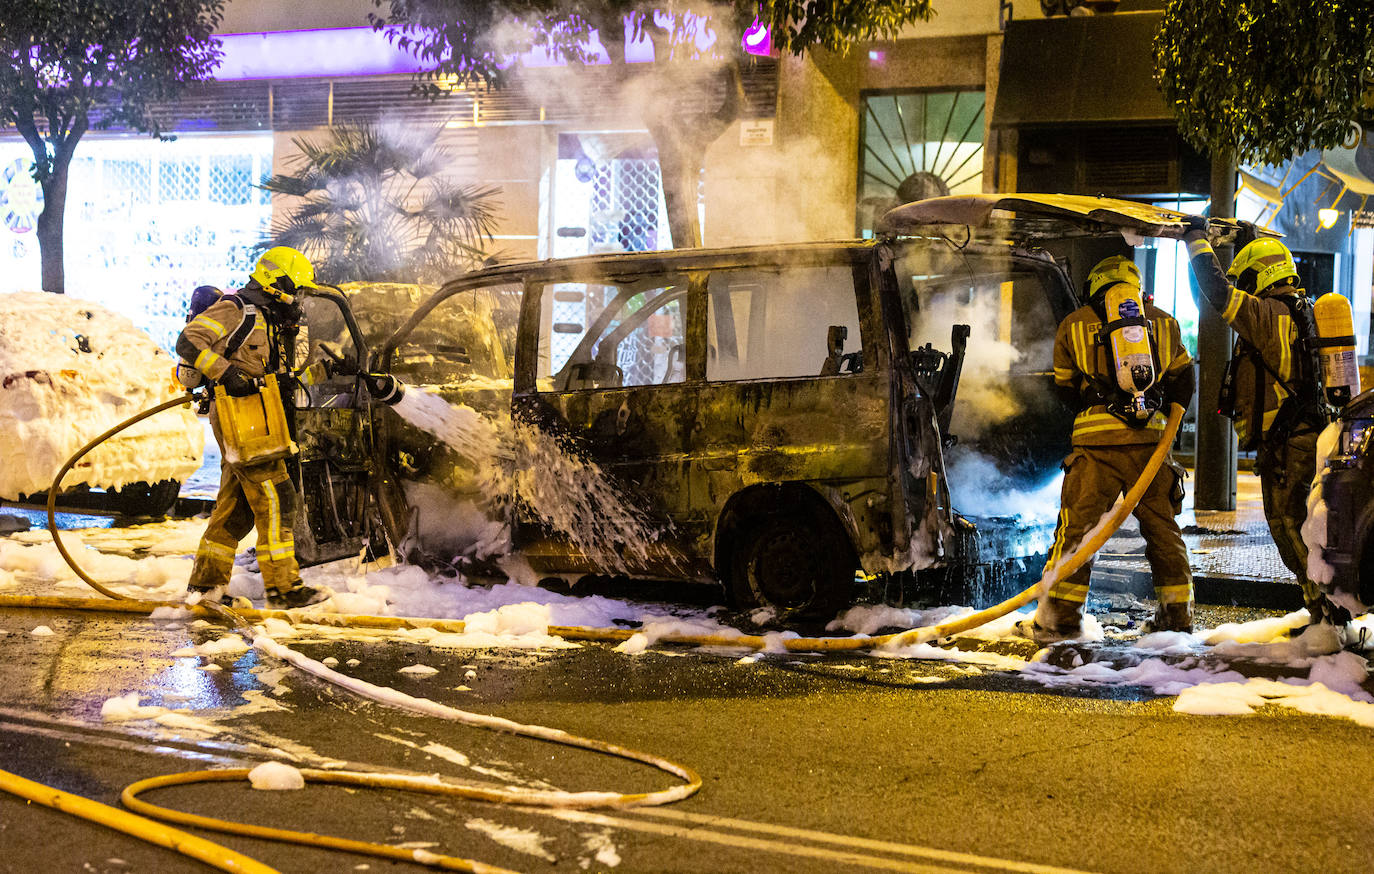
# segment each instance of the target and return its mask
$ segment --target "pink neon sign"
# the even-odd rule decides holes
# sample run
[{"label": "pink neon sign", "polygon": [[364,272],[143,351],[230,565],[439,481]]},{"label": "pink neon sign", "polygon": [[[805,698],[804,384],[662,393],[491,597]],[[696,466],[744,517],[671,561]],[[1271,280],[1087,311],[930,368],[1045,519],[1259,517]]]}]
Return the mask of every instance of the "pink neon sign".
[{"label": "pink neon sign", "polygon": [[[218,81],[295,78],[322,78],[417,73],[427,68],[407,51],[392,44],[385,32],[366,27],[229,34],[219,36],[223,43],[223,58],[215,74]],[[743,34],[742,46],[749,55],[768,55],[771,50],[771,37],[766,27],[757,23]],[[626,61],[632,63],[646,63],[655,60],[652,41],[643,36],[635,40],[627,24],[626,41]],[[553,66],[563,63],[538,49],[521,56],[522,65],[535,67]],[[594,30],[588,51],[594,63],[609,64],[609,57]],[[694,42],[696,50],[705,52],[715,43],[715,32],[703,26]]]}]

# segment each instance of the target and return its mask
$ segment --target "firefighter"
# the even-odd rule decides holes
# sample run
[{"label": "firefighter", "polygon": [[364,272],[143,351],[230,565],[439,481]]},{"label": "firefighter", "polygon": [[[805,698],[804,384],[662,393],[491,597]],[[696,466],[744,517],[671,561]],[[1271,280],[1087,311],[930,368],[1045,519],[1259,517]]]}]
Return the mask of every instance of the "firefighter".
[{"label": "firefighter", "polygon": [[[1165,429],[1165,410],[1171,402],[1187,407],[1193,397],[1195,376],[1175,318],[1141,299],[1139,271],[1130,259],[1114,255],[1098,263],[1089,274],[1086,287],[1089,303],[1067,316],[1057,330],[1054,351],[1054,385],[1062,401],[1076,412],[1072,434],[1072,450],[1065,460],[1060,512],[1049,560],[1051,566],[1068,557],[1120,496],[1138,481]],[[1135,510],[1159,605],[1144,630],[1191,632],[1193,625],[1193,586],[1187,551],[1175,517],[1181,509],[1184,470],[1172,460],[1160,468]],[[1090,560],[1068,577],[1054,581],[1033,618],[1017,623],[1018,633],[1042,645],[1079,636],[1092,565]],[[1117,374],[1123,367],[1131,376],[1128,392]]]},{"label": "firefighter", "polygon": [[1316,366],[1302,339],[1315,336],[1311,304],[1304,290],[1297,286],[1298,276],[1291,252],[1277,239],[1261,238],[1248,243],[1237,254],[1228,272],[1223,270],[1207,240],[1205,220],[1195,216],[1185,237],[1196,286],[1238,336],[1223,384],[1220,412],[1231,417],[1241,450],[1256,451],[1255,469],[1259,476],[1266,520],[1283,562],[1299,581],[1311,623],[1348,624],[1351,614],[1330,602],[1307,575],[1307,549],[1300,532],[1307,515],[1307,497],[1315,473],[1316,439],[1329,421]]},{"label": "firefighter", "polygon": [[[289,373],[302,312],[298,291],[315,287],[313,266],[302,253],[287,247],[274,247],[265,252],[252,270],[248,283],[236,293],[226,295],[191,319],[177,340],[176,349],[181,358],[232,397],[246,397],[260,390],[254,378]],[[238,543],[255,525],[257,530],[257,559],[270,607],[300,607],[325,599],[329,592],[302,584],[294,551],[295,491],[282,458],[264,462],[230,463],[226,458],[221,465],[221,482],[214,509],[196,554],[188,589],[218,599],[230,580]],[[329,376],[329,363],[321,361],[296,377],[308,384]],[[209,418],[223,456],[226,447],[215,403],[210,403]]]}]

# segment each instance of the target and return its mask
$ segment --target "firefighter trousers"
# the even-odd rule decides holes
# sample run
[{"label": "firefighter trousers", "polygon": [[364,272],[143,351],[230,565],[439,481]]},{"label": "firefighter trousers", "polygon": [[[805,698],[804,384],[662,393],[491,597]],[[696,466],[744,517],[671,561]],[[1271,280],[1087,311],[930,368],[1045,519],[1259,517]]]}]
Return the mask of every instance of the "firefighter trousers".
[{"label": "firefighter trousers", "polygon": [[[1069,556],[1114,504],[1116,499],[1135,484],[1155,449],[1153,444],[1077,446],[1065,460],[1060,512],[1049,562],[1054,564]],[[1190,615],[1194,589],[1188,555],[1176,518],[1183,498],[1183,469],[1171,460],[1159,470],[1134,511],[1145,545],[1145,554],[1151,569],[1156,596],[1162,607],[1185,604]],[[1041,614],[1056,630],[1077,628],[1089,589],[1092,563],[1091,559],[1072,574],[1053,583]]]},{"label": "firefighter trousers", "polygon": [[1283,439],[1267,439],[1256,453],[1255,469],[1260,478],[1264,511],[1271,534],[1284,564],[1296,577],[1302,589],[1305,601],[1310,604],[1320,597],[1320,588],[1307,577],[1308,550],[1300,532],[1307,515],[1307,500],[1315,472],[1318,431],[1306,430]]},{"label": "firefighter trousers", "polygon": [[222,464],[220,486],[215,506],[197,551],[189,583],[189,588],[204,590],[228,584],[231,575],[238,543],[256,525],[257,533],[257,559],[267,593],[284,593],[299,585],[299,569],[294,550],[295,491],[283,460],[250,466]]}]

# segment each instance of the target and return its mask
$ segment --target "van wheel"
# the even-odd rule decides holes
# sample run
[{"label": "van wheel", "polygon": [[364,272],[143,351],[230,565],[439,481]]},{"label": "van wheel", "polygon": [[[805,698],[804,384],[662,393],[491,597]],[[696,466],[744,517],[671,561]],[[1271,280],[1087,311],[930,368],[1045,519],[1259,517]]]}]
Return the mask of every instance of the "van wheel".
[{"label": "van wheel", "polygon": [[123,516],[136,517],[162,517],[174,506],[180,491],[181,483],[176,480],[163,480],[155,483],[141,482],[127,484],[110,495],[110,509]]},{"label": "van wheel", "polygon": [[774,608],[778,620],[798,618],[830,618],[853,598],[854,564],[849,544],[836,532],[834,527],[797,513],[776,513],[757,518],[741,532],[732,556],[728,583],[733,602],[741,609]]}]

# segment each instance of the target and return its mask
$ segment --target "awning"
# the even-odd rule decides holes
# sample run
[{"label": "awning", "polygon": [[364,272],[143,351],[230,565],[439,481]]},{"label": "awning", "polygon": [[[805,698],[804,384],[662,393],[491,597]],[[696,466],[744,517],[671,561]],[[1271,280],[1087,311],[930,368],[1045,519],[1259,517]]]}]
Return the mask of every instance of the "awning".
[{"label": "awning", "polygon": [[1012,21],[1008,23],[1003,44],[1000,75],[991,124],[994,128],[1075,124],[1174,124],[1174,113],[1158,91],[1153,78],[1152,40],[1162,21],[1162,12],[1149,11]]}]

